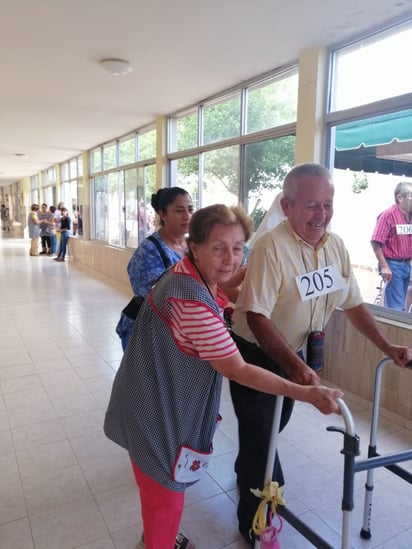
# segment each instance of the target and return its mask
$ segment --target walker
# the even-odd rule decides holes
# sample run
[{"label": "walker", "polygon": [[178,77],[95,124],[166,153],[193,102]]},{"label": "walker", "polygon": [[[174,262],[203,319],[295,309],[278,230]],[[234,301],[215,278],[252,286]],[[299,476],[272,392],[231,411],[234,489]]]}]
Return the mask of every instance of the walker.
[{"label": "walker", "polygon": [[[342,549],[350,549],[351,545],[350,538],[352,519],[352,511],[354,507],[354,474],[361,471],[368,471],[365,489],[365,497],[363,521],[363,526],[360,534],[362,538],[367,539],[371,538],[370,524],[372,505],[373,477],[375,467],[384,467],[410,483],[412,482],[412,474],[395,464],[407,461],[412,459],[412,449],[406,451],[380,456],[376,450],[376,437],[378,426],[378,420],[382,370],[392,359],[384,357],[378,364],[376,369],[374,395],[368,458],[360,460],[354,458],[360,454],[359,445],[359,438],[355,431],[353,416],[344,401],[338,397],[337,401],[345,424],[345,429],[333,426],[327,427],[328,431],[343,433],[344,443],[341,452],[344,456],[343,495],[342,500]],[[318,549],[336,549],[296,516],[285,506],[279,506],[277,512],[282,517]],[[272,479],[272,474],[279,437],[279,428],[283,403],[283,397],[277,397],[272,427],[272,433],[265,473],[265,485],[269,484]],[[261,542],[256,539],[254,549],[262,549]]]}]

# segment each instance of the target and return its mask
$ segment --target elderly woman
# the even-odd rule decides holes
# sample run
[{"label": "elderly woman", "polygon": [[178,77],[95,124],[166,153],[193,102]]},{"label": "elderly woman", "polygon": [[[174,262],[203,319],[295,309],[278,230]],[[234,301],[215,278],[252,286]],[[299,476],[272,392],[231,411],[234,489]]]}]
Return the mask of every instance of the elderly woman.
[{"label": "elderly woman", "polygon": [[172,549],[178,546],[176,538],[183,509],[185,488],[200,479],[206,469],[213,450],[212,441],[219,418],[222,375],[258,390],[312,403],[324,413],[339,412],[335,397],[343,395],[339,390],[316,386],[300,386],[252,364],[245,363],[230,335],[228,318],[224,311],[229,301],[218,285],[228,282],[241,263],[244,245],[250,235],[250,220],[241,209],[215,205],[197,211],[190,220],[187,255],[158,280],[140,309],[123,359],[115,379],[104,427],[107,436],[128,451],[140,494],[145,539],[137,546],[149,549]]}]

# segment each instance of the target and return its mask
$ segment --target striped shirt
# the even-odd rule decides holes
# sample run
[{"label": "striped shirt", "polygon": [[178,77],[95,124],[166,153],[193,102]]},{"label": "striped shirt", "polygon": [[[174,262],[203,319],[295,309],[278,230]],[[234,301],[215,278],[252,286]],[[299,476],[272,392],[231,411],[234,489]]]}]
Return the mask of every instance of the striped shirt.
[{"label": "striped shirt", "polygon": [[399,260],[412,259],[412,234],[399,234],[399,226],[411,225],[408,215],[400,209],[398,205],[394,204],[378,216],[375,228],[371,240],[382,244],[382,251],[385,258]]},{"label": "striped shirt", "polygon": [[[219,315],[203,302],[189,300],[189,301],[173,298],[169,300],[170,314],[168,320],[175,342],[183,352],[192,356],[198,356],[203,360],[219,359],[229,357],[237,352],[237,348],[226,327],[222,320],[224,308],[229,304],[227,298],[219,287],[216,302],[219,308]],[[174,273],[194,277],[199,283],[198,274],[187,257],[178,263],[172,269]]]}]

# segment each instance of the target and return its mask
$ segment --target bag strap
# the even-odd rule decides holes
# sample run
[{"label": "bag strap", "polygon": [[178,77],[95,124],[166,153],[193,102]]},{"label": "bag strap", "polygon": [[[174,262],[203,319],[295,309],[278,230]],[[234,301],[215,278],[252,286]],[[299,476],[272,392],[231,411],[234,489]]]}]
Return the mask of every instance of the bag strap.
[{"label": "bag strap", "polygon": [[171,265],[172,264],[170,260],[165,253],[158,240],[152,235],[151,235],[146,238],[149,240],[155,245],[161,257],[164,264],[165,269],[168,269]]}]

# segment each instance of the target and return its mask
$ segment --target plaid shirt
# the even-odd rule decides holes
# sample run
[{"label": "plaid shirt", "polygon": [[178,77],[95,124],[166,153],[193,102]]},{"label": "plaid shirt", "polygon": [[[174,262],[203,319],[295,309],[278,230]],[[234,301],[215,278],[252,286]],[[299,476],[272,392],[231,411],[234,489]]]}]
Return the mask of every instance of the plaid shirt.
[{"label": "plaid shirt", "polygon": [[378,216],[375,228],[371,240],[381,244],[384,257],[390,259],[403,260],[412,258],[412,234],[398,234],[397,226],[402,225],[410,225],[411,223],[407,214],[400,209],[398,205],[394,204]]}]

